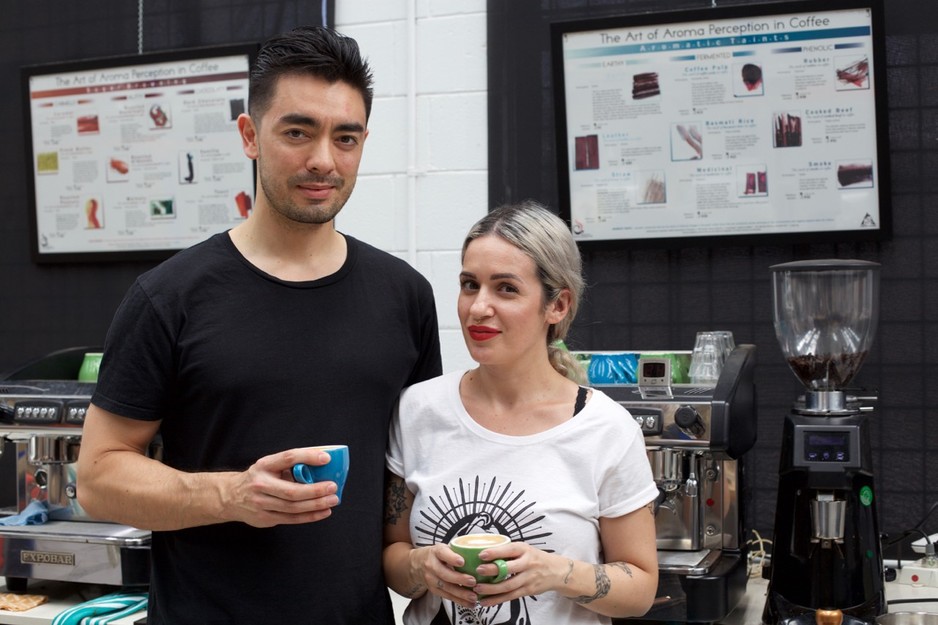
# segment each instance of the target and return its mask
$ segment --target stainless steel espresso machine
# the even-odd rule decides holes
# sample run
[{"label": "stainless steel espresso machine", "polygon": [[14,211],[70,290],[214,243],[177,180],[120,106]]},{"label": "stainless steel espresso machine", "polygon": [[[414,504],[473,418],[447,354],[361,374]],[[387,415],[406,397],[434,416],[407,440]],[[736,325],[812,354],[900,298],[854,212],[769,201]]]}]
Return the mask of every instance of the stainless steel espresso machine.
[{"label": "stainless steel espresso machine", "polygon": [[149,582],[151,532],[90,518],[77,502],[76,466],[84,418],[95,384],[76,379],[86,348],[75,348],[53,353],[0,379],[0,481],[13,500],[1,515],[8,519],[21,517],[31,503],[42,502],[48,511],[48,521],[38,524],[0,525],[0,570],[10,591],[24,591],[29,579],[43,579],[119,586],[129,588],[146,586]]},{"label": "stainless steel espresso machine", "polygon": [[805,386],[804,395],[798,398],[784,422],[769,586],[762,621],[767,624],[870,623],[886,611],[882,554],[878,524],[870,442],[870,414],[875,396],[848,391],[848,386],[866,357],[876,328],[879,287],[879,264],[855,260],[821,260],[787,263],[771,267],[773,277],[775,330],[784,354],[793,372]]},{"label": "stainless steel espresso machine", "polygon": [[[659,568],[659,588],[654,606],[640,621],[697,622],[716,622],[730,613],[744,596],[748,579],[744,499],[748,492],[742,458],[756,441],[755,389],[753,380],[755,346],[739,344],[729,355],[715,384],[673,384],[670,368],[673,359],[642,355],[638,360],[637,384],[596,385],[630,411],[643,430],[648,454],[660,493],[655,509]],[[616,622],[635,623],[636,618]]]}]

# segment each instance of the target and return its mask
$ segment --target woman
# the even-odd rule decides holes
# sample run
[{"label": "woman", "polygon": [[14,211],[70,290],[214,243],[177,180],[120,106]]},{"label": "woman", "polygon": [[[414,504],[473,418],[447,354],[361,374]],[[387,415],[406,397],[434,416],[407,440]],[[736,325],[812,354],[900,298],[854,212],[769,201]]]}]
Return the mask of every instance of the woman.
[{"label": "woman", "polygon": [[[447,623],[521,623],[532,625],[567,623],[609,623],[611,618],[643,615],[652,604],[657,585],[657,556],[651,502],[657,497],[640,429],[625,409],[600,391],[579,386],[583,371],[570,354],[556,347],[572,324],[583,289],[580,254],[566,225],[551,212],[532,202],[496,208],[469,231],[463,246],[458,314],[467,347],[478,368],[451,373],[413,386],[403,392],[391,431],[384,560],[388,586],[412,600],[403,618],[408,625]],[[496,584],[477,584],[472,576],[453,570],[464,561],[446,545],[456,535],[481,532],[507,534],[513,542],[483,551],[482,560],[507,559],[510,578]],[[484,564],[477,569],[482,575],[497,575],[496,564]]]}]

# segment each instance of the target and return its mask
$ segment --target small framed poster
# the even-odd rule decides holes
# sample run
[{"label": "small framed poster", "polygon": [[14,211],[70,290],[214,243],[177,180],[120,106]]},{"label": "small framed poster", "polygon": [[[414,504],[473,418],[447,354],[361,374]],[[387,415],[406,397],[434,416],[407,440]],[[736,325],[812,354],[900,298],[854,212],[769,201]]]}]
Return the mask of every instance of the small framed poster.
[{"label": "small framed poster", "polygon": [[31,252],[36,263],[121,260],[159,260],[238,223],[250,214],[254,188],[254,163],[243,154],[237,126],[238,115],[247,111],[249,70],[258,47],[253,43],[24,67],[22,73],[26,121],[26,151],[30,174],[29,197]]}]

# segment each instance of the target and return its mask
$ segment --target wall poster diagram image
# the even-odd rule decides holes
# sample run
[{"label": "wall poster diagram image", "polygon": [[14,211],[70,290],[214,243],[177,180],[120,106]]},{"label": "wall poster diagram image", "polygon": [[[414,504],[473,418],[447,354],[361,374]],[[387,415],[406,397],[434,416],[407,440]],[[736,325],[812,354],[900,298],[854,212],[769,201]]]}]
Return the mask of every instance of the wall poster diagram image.
[{"label": "wall poster diagram image", "polygon": [[122,155],[109,157],[106,168],[106,178],[107,182],[125,182],[129,180],[130,166],[126,158]]},{"label": "wall poster diagram image", "polygon": [[665,180],[665,171],[657,170],[659,171],[639,172],[637,175],[637,187],[638,191],[637,204],[641,205],[658,204],[664,204],[667,200],[667,190]]},{"label": "wall poster diagram image", "polygon": [[781,113],[776,113],[774,117],[774,135],[773,139],[775,148],[792,147],[800,147],[803,141],[802,132],[802,117],[797,114],[786,112]]},{"label": "wall poster diagram image", "polygon": [[149,109],[149,115],[153,129],[160,130],[173,128],[167,109],[168,105],[164,103],[153,103]]},{"label": "wall poster diagram image", "polygon": [[742,166],[737,168],[737,192],[739,197],[756,197],[768,195],[768,183],[767,172],[765,166],[750,165],[748,166]]},{"label": "wall poster diagram image", "polygon": [[235,204],[237,209],[238,215],[241,219],[247,219],[252,211],[252,198],[250,194],[244,191],[240,191],[235,197]]},{"label": "wall poster diagram image", "polygon": [[593,170],[599,168],[599,148],[598,135],[589,135],[585,136],[577,137],[575,141],[575,166],[577,170]]},{"label": "wall poster diagram image", "polygon": [[764,94],[763,77],[762,69],[760,65],[751,62],[747,62],[736,66],[736,71],[733,78],[734,82],[734,94],[738,97],[745,97],[760,96]]},{"label": "wall poster diagram image", "polygon": [[154,199],[150,201],[150,217],[157,220],[164,219],[170,219],[175,218],[175,201],[171,198],[163,198],[161,199]]},{"label": "wall poster diagram image", "polygon": [[843,91],[861,89],[869,89],[869,59],[865,56],[851,56],[836,58],[837,66],[836,72],[837,82],[837,91]]},{"label": "wall poster diagram image", "polygon": [[100,130],[99,116],[95,114],[87,114],[79,116],[76,120],[76,130],[79,135],[99,134]]},{"label": "wall poster diagram image", "polygon": [[59,165],[58,152],[53,151],[49,152],[43,152],[36,155],[36,171],[37,175],[46,175],[58,173]]},{"label": "wall poster diagram image", "polygon": [[643,72],[632,76],[632,99],[639,100],[649,98],[655,96],[660,95],[660,86],[657,72]]},{"label": "wall poster diagram image", "polygon": [[680,161],[698,159],[703,158],[703,139],[699,129],[699,125],[695,122],[687,123],[676,123],[672,125],[671,139],[672,161]]},{"label": "wall poster diagram image", "polygon": [[856,161],[838,163],[837,170],[837,178],[840,188],[872,188],[874,184],[873,177],[873,167],[872,160]]},{"label": "wall poster diagram image", "polygon": [[92,197],[85,200],[84,207],[85,229],[92,230],[97,230],[103,228],[104,222],[104,216],[100,198]]},{"label": "wall poster diagram image", "polygon": [[230,121],[236,121],[240,115],[246,112],[245,100],[242,98],[238,98],[229,100]]},{"label": "wall poster diagram image", "polygon": [[195,156],[192,150],[179,152],[178,158],[179,168],[179,184],[193,184],[196,180],[196,171]]}]

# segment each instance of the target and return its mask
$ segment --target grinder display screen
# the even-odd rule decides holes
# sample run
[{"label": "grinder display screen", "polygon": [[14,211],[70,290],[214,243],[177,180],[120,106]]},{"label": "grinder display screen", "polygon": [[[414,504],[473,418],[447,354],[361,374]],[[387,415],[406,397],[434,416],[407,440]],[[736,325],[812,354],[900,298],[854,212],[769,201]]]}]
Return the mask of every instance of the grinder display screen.
[{"label": "grinder display screen", "polygon": [[804,460],[811,462],[848,462],[850,458],[850,448],[848,432],[840,431],[807,431],[804,436]]}]

